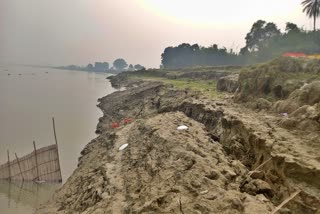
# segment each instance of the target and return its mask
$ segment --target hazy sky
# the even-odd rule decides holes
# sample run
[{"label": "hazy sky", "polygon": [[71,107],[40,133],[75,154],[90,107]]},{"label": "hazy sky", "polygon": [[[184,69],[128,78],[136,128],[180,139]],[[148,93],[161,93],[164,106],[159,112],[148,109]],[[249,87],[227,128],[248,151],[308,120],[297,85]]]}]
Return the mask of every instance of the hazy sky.
[{"label": "hazy sky", "polygon": [[287,21],[293,22],[307,29],[312,29],[312,22],[302,13],[301,0],[244,0],[240,1],[234,0],[229,1],[213,0],[0,0],[0,62],[11,63],[63,65],[68,64],[78,64],[83,65],[90,62],[99,61],[107,61],[111,64],[118,56],[126,59],[128,63],[140,63],[148,67],[158,67],[160,63],[160,56],[165,47],[178,45],[183,42],[200,44],[206,46],[216,43],[222,46],[239,50],[244,44],[244,37],[256,20],[261,19],[274,22],[282,29]]}]

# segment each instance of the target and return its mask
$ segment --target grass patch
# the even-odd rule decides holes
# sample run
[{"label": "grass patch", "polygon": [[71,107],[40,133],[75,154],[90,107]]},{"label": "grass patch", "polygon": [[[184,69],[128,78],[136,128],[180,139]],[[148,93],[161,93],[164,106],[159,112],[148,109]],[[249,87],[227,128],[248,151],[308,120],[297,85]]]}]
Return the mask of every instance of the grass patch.
[{"label": "grass patch", "polygon": [[221,98],[226,94],[224,93],[218,92],[216,88],[216,81],[210,80],[202,80],[182,79],[169,79],[162,77],[154,76],[146,74],[147,75],[130,75],[129,78],[146,80],[149,81],[160,81],[165,83],[166,84],[170,84],[174,86],[174,88],[181,89],[189,89],[194,91],[201,92],[202,94],[211,98]]}]

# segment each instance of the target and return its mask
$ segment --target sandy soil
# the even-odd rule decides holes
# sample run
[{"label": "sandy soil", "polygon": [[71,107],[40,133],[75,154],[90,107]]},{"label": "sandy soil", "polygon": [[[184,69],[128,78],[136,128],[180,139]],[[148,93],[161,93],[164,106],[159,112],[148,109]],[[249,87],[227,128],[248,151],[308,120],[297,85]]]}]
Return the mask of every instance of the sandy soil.
[{"label": "sandy soil", "polygon": [[[281,123],[284,118],[276,114],[268,114],[263,111],[257,112],[234,103],[231,98],[220,100],[211,100],[187,90],[175,90],[161,83],[139,82],[138,86],[132,83],[129,90],[114,93],[101,99],[99,106],[104,113],[97,127],[98,137],[88,144],[81,153],[78,167],[62,188],[54,196],[52,200],[40,208],[36,213],[184,213],[270,213],[282,202],[295,192],[302,191],[281,209],[279,213],[319,213],[320,179],[319,132],[311,132],[284,128]],[[111,128],[112,122],[120,122],[127,118],[132,118],[133,122],[116,129]],[[187,125],[189,130],[181,131],[176,130],[179,125]],[[125,150],[119,152],[119,147],[124,144],[129,144]]]}]

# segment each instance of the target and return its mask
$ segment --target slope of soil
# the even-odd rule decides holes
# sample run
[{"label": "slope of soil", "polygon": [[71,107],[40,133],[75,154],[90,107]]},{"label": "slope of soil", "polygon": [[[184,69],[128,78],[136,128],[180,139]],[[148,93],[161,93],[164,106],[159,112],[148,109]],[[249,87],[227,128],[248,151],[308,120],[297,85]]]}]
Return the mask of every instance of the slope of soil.
[{"label": "slope of soil", "polygon": [[[286,127],[285,122],[289,118],[261,111],[257,112],[245,107],[241,104],[236,104],[229,98],[218,100],[207,99],[200,94],[189,90],[176,90],[159,82],[127,81],[115,81],[130,88],[101,98],[99,106],[104,114],[97,127],[98,137],[88,144],[82,152],[78,167],[63,187],[56,193],[51,201],[36,212],[39,213],[271,213],[279,204],[298,191],[300,193],[281,209],[280,213],[319,213],[320,205],[320,132],[312,130],[304,130]],[[116,129],[111,128],[111,123],[122,121],[126,118],[132,118],[134,122]],[[190,128],[185,131],[177,131],[178,125],[186,125]],[[119,147],[124,144],[129,144],[125,150],[119,152]]]},{"label": "slope of soil", "polygon": [[[54,213],[197,213],[265,213],[271,211],[273,206],[263,195],[253,196],[246,193],[241,193],[239,187],[243,177],[247,173],[247,169],[238,161],[229,159],[224,152],[222,145],[213,141],[203,125],[189,118],[181,112],[159,114],[146,119],[140,119],[107,136],[99,137],[87,146],[80,161],[79,167],[60,191],[55,196],[54,206],[45,210]],[[178,131],[177,127],[182,124],[186,125],[190,128],[186,131]],[[124,150],[119,152],[119,147],[126,143],[130,145]],[[44,211],[39,209],[39,213]]]}]

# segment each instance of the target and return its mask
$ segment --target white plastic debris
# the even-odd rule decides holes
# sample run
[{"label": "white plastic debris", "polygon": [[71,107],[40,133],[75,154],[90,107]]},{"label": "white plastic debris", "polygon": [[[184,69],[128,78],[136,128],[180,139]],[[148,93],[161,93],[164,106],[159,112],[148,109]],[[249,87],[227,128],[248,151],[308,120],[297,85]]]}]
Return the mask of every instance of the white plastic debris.
[{"label": "white plastic debris", "polygon": [[288,113],[280,113],[280,115],[284,117],[288,117]]},{"label": "white plastic debris", "polygon": [[201,195],[207,194],[209,191],[207,190],[203,190],[205,191],[201,191],[200,194]]},{"label": "white plastic debris", "polygon": [[119,147],[119,151],[121,151],[125,149],[126,147],[127,149],[128,144],[124,144]]},{"label": "white plastic debris", "polygon": [[187,130],[188,128],[188,127],[184,125],[180,125],[182,126],[177,127],[177,130]]}]

